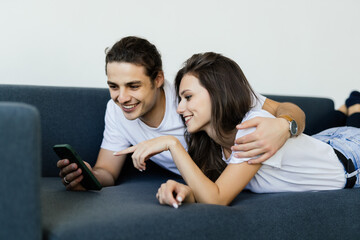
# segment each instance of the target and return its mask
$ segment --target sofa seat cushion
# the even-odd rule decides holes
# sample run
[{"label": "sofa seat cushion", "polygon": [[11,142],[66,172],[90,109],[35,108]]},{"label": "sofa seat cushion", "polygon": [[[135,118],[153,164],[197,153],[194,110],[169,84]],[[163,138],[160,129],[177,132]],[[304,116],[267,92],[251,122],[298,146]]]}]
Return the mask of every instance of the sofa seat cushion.
[{"label": "sofa seat cushion", "polygon": [[184,204],[177,209],[164,205],[160,205],[155,197],[158,187],[169,178],[175,180],[182,181],[182,179],[161,169],[154,171],[155,165],[145,172],[132,174],[122,179],[120,184],[112,187],[107,187],[98,192],[74,192],[66,191],[59,178],[42,178],[42,197],[43,231],[46,239],[178,239],[240,239],[244,236],[248,239],[317,239],[330,235],[337,239],[347,236],[351,238],[360,225],[355,216],[359,216],[359,207],[353,207],[359,199],[360,189],[346,189],[335,191],[288,193],[264,194],[256,194],[248,192],[241,193],[230,207],[204,204]]}]

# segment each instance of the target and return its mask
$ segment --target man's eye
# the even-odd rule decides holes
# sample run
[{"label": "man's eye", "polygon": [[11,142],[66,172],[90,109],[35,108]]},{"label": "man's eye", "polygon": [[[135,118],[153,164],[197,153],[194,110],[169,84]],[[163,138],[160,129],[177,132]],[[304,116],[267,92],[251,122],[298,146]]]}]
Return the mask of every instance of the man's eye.
[{"label": "man's eye", "polygon": [[118,88],[117,87],[116,85],[109,85],[109,88],[114,89]]},{"label": "man's eye", "polygon": [[137,85],[131,85],[130,88],[133,89],[137,89],[141,86]]}]

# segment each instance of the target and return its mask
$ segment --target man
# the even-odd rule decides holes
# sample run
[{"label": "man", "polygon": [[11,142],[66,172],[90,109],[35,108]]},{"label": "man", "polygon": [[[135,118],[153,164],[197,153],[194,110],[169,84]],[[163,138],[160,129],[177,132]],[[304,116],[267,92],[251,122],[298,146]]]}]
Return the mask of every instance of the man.
[{"label": "man", "polygon": [[[125,37],[115,44],[106,54],[106,72],[111,99],[108,103],[105,118],[105,125],[104,136],[96,164],[93,168],[86,163],[102,186],[112,186],[118,178],[125,161],[126,156],[114,156],[113,153],[148,139],[165,135],[172,135],[178,138],[186,149],[184,137],[185,127],[180,117],[176,112],[176,102],[173,86],[164,79],[161,57],[155,46],[146,40],[136,37]],[[288,138],[300,134],[305,128],[305,116],[301,109],[290,103],[279,103],[259,95],[254,100],[257,106],[268,111],[277,117],[276,119],[257,118],[244,123],[239,128],[257,127],[256,131],[242,138],[236,140],[237,145],[233,146],[239,157],[249,157],[263,154],[253,162],[262,162],[270,157],[285,143]],[[86,190],[80,183],[83,177],[81,171],[76,164],[69,164],[69,160],[63,159],[58,161],[57,165],[60,169],[60,177],[68,190]],[[157,164],[175,173],[180,174],[169,152],[167,151],[152,157],[151,160]],[[270,121],[277,121],[275,129]],[[289,123],[293,128],[289,132]]]}]

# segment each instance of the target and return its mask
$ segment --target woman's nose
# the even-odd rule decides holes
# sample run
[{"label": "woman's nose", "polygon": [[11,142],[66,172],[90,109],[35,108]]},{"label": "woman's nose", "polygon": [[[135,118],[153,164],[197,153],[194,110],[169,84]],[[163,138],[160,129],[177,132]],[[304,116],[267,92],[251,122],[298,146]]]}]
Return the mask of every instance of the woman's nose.
[{"label": "woman's nose", "polygon": [[177,112],[178,114],[182,114],[184,112],[185,108],[185,104],[183,100],[181,100],[178,105],[177,110]]}]

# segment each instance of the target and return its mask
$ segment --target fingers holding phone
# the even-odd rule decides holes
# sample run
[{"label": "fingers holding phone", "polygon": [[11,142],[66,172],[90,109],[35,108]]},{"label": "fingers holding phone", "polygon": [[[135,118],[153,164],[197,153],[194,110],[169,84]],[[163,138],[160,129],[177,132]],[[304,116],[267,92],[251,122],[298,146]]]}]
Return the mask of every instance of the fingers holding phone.
[{"label": "fingers holding phone", "polygon": [[[61,179],[62,182],[65,186],[67,190],[81,191],[85,191],[86,190],[80,183],[83,179],[82,170],[78,167],[76,163],[71,163],[70,165],[70,161],[67,159],[62,159],[57,162],[57,167],[60,168],[59,176],[60,176],[62,180]],[[90,164],[85,164],[88,165]]]},{"label": "fingers holding phone", "polygon": [[93,174],[91,166],[86,162],[84,162],[81,158],[69,144],[60,144],[53,147],[55,152],[61,160],[57,161],[57,167],[61,169],[59,175],[62,179],[63,184],[66,186],[67,190],[83,191],[88,190],[101,190],[102,186],[101,185]]}]

